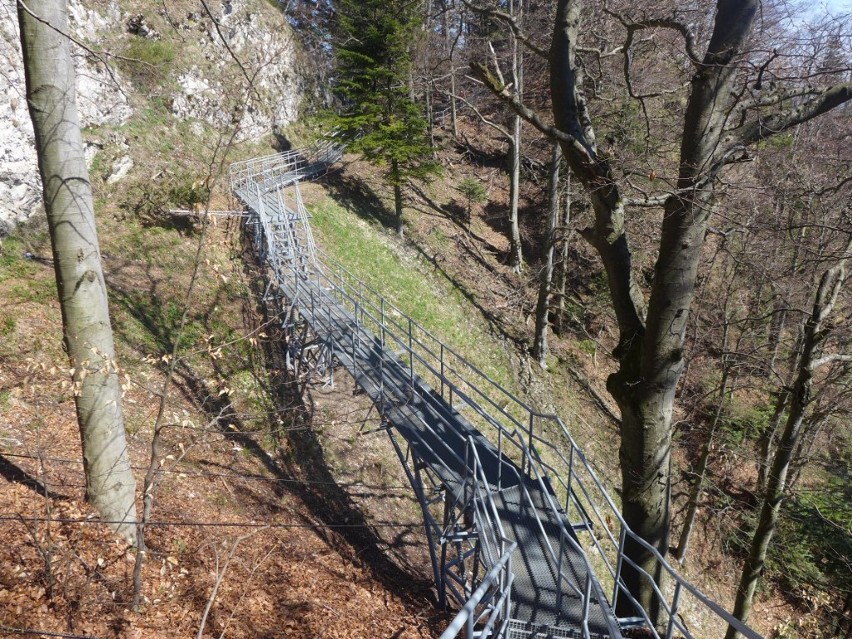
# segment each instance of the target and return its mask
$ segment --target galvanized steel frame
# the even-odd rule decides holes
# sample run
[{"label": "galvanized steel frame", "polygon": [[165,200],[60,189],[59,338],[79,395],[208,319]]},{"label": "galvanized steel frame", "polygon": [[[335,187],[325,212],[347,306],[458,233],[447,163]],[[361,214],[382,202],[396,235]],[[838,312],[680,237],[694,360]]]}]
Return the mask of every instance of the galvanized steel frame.
[{"label": "galvanized steel frame", "polygon": [[[609,600],[614,610],[616,599],[625,597],[634,604],[639,618],[656,639],[670,639],[676,630],[689,639],[695,636],[679,614],[686,598],[718,618],[717,624],[732,625],[749,639],[760,639],[760,635],[737,620],[685,579],[652,547],[626,527],[619,508],[559,416],[535,410],[490,377],[314,246],[309,221],[298,188],[298,180],[318,170],[309,152],[295,151],[246,161],[232,166],[231,181],[234,191],[257,216],[263,239],[255,244],[259,255],[268,262],[274,278],[286,278],[298,294],[290,302],[294,309],[309,304],[314,318],[324,304],[331,320],[330,304],[353,317],[358,330],[365,340],[378,339],[408,366],[412,395],[420,382],[434,389],[442,401],[462,413],[483,433],[490,432],[500,454],[515,460],[524,474],[538,483],[551,511],[564,521],[559,549],[548,548],[560,578],[581,596],[586,610],[590,599]],[[461,605],[466,625],[477,608],[490,621],[477,631],[477,636],[505,636],[511,616],[511,545],[494,524],[493,490],[501,490],[502,478],[493,487],[482,479],[475,446],[469,445],[464,453],[468,477],[445,505],[441,523],[431,511],[435,495],[449,499],[447,487],[437,489],[439,470],[429,469],[429,490],[422,479],[427,465],[419,462],[411,449],[388,431],[422,508],[440,602],[451,598]],[[620,579],[623,562],[629,562],[653,584],[668,619],[664,629],[656,628]],[[664,593],[650,575],[623,554],[628,537],[654,554],[673,591]],[[573,584],[560,566],[568,548],[583,557],[589,577],[586,584]],[[612,585],[611,597],[604,596],[587,553],[568,531],[580,530]],[[282,228],[273,228],[274,218],[267,214],[263,198],[277,189],[281,209],[293,213]],[[475,533],[462,535],[465,512],[475,508],[481,521]],[[350,356],[335,349],[333,338],[319,337],[337,360]],[[329,146],[319,151],[325,162],[336,160],[341,150]],[[281,254],[273,238],[282,233],[289,248]],[[290,191],[295,205],[289,208],[280,191]],[[456,636],[449,632],[460,627],[455,621],[441,639]],[[299,299],[300,281],[309,298]],[[591,636],[584,623],[581,636]]]}]

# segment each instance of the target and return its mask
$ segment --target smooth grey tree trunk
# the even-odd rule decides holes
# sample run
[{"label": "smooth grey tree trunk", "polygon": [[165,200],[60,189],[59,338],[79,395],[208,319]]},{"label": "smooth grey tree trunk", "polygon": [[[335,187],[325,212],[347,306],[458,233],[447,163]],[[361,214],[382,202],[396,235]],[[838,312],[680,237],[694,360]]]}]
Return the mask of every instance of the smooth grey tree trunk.
[{"label": "smooth grey tree trunk", "polygon": [[539,287],[535,318],[535,330],[533,350],[533,355],[537,360],[542,368],[546,368],[546,358],[548,354],[548,319],[550,307],[549,303],[554,270],[554,254],[556,239],[556,232],[561,212],[560,208],[559,185],[560,166],[562,157],[561,149],[558,143],[553,143],[548,184],[549,204],[548,224],[545,240],[545,263],[540,273],[539,280]]},{"label": "smooth grey tree trunk", "polygon": [[510,142],[510,184],[509,203],[510,207],[509,222],[510,228],[509,232],[510,246],[509,263],[515,273],[521,273],[523,260],[519,223],[519,195],[520,187],[521,127],[520,118],[515,116],[512,123],[512,136]]},{"label": "smooth grey tree trunk", "polygon": [[757,494],[763,496],[766,492],[770,468],[775,451],[775,439],[782,422],[789,398],[789,392],[788,388],[782,388],[778,394],[772,418],[765,432],[761,434],[758,442],[759,450],[758,469],[756,487]]},{"label": "smooth grey tree trunk", "polygon": [[[675,391],[684,367],[683,346],[712,193],[698,185],[713,162],[727,117],[728,99],[736,68],[731,62],[744,45],[757,9],[757,2],[719,1],[713,33],[704,59],[694,74],[683,127],[678,184],[682,194],[671,196],[666,202],[655,278],[647,307],[635,279],[625,225],[625,205],[607,161],[598,155],[594,130],[582,90],[582,69],[574,59],[580,28],[581,1],[559,0],[550,57],[553,110],[557,128],[574,139],[561,141],[571,170],[587,187],[595,215],[594,224],[582,233],[599,254],[605,270],[619,329],[619,344],[614,353],[619,361],[619,370],[607,379],[607,389],[617,402],[622,413],[620,454],[622,481],[622,515],[630,529],[664,556],[668,552],[670,531],[671,421]],[[654,554],[629,537],[623,551],[638,568],[625,562],[622,582],[655,623],[660,619],[661,607],[651,580],[660,584],[662,569]],[[617,615],[631,616],[637,613],[626,596],[617,600]]]},{"label": "smooth grey tree trunk", "polygon": [[[816,293],[812,311],[806,323],[796,380],[790,392],[789,410],[783,431],[778,438],[777,447],[767,479],[767,485],[756,529],[752,541],[749,554],[744,566],[737,592],[733,616],[747,624],[752,611],[754,596],[758,581],[764,570],[768,549],[776,528],[782,503],[787,487],[787,476],[797,450],[806,412],[812,399],[813,374],[820,365],[822,346],[831,328],[826,322],[835,305],[846,276],[845,269],[846,258],[823,273]],[[735,639],[740,634],[730,625],[725,639]]]},{"label": "smooth grey tree trunk", "polygon": [[[523,267],[523,259],[519,223],[519,205],[520,177],[522,146],[522,119],[516,113],[512,118],[510,149],[510,219],[510,248],[509,263],[515,273],[520,273]],[[523,93],[523,53],[517,38],[512,34],[512,80],[515,93],[520,101]],[[512,0],[509,2],[509,12],[520,25],[523,15],[523,0],[519,0],[517,9]]]},{"label": "smooth grey tree trunk", "polygon": [[26,80],[28,106],[33,124],[64,330],[64,341],[73,371],[76,409],[82,443],[87,498],[104,520],[123,536],[134,539],[136,526],[135,483],[129,463],[121,403],[121,394],[108,309],[106,288],[101,268],[91,189],[85,161],[76,104],[75,75],[69,43],[67,9],[65,0],[29,0],[27,6],[38,19],[19,4],[18,10]]},{"label": "smooth grey tree trunk", "polygon": [[[450,94],[449,96],[452,134],[454,139],[458,139],[457,104],[456,99],[457,83],[456,79],[455,56],[456,45],[458,38],[455,39],[451,38],[449,28],[449,8],[445,2],[442,8],[442,29],[444,37],[445,52],[448,60],[449,66]],[[459,27],[460,32],[462,28],[462,17],[459,13]]]},{"label": "smooth grey tree trunk", "polygon": [[556,323],[555,327],[557,332],[562,334],[564,330],[568,311],[566,302],[568,275],[568,266],[569,246],[568,242],[571,217],[572,194],[571,189],[571,175],[569,170],[565,178],[566,184],[565,192],[566,196],[564,208],[565,213],[562,223],[563,231],[561,235],[558,269],[558,282]]}]

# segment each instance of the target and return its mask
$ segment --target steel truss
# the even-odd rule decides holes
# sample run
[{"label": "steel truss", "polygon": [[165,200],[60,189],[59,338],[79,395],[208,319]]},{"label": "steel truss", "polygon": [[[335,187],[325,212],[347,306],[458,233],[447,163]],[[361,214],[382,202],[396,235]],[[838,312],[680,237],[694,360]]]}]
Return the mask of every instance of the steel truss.
[{"label": "steel truss", "polygon": [[[323,172],[327,165],[299,151],[239,163],[231,169],[232,190],[255,216],[245,227],[259,258],[267,267],[268,285],[263,299],[280,312],[287,370],[303,383],[318,377],[331,384],[335,367],[342,364],[372,400],[421,508],[439,604],[462,608],[441,639],[455,637],[464,627],[467,639],[492,636],[522,639],[540,637],[621,638],[621,629],[640,623],[652,637],[670,639],[676,631],[689,639],[695,637],[680,614],[687,606],[721,624],[730,624],[749,639],[761,639],[677,573],[659,553],[630,530],[612,498],[559,416],[537,412],[341,267],[327,273],[318,258],[297,180]],[[656,628],[622,580],[622,566],[631,559],[623,552],[628,539],[654,553],[669,585],[656,591],[663,609],[665,628]],[[636,608],[636,618],[616,619],[613,613],[617,599],[626,598]],[[553,578],[542,586],[556,597],[554,602],[538,605],[541,570]],[[324,149],[326,159],[339,155],[339,148]],[[514,585],[516,574],[524,574],[523,588]]]}]

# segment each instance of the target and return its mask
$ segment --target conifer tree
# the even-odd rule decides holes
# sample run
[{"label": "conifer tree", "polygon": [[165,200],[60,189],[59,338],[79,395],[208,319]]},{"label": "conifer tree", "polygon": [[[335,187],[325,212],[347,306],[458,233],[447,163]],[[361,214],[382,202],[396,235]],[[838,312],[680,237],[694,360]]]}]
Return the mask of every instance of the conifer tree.
[{"label": "conifer tree", "polygon": [[424,179],[439,172],[439,166],[433,159],[426,123],[413,97],[412,65],[410,48],[419,31],[423,13],[418,2],[398,0],[341,0],[339,7],[339,21],[335,42],[335,50],[338,60],[337,89],[342,105],[340,113],[328,118],[329,123],[351,151],[360,154],[369,161],[386,167],[386,178],[393,188],[397,230],[402,236],[402,188],[408,179]]}]

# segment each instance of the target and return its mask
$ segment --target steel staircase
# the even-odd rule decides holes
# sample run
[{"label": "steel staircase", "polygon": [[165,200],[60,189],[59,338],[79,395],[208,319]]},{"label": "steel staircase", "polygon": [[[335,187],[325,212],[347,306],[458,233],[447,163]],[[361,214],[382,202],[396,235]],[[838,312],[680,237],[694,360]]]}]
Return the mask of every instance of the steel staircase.
[{"label": "steel staircase", "polygon": [[[618,507],[559,417],[536,412],[411,319],[406,314],[316,248],[298,182],[322,175],[342,154],[339,146],[329,144],[246,161],[231,166],[231,190],[251,214],[246,228],[268,272],[267,298],[281,304],[293,371],[307,375],[312,367],[327,371],[332,362],[344,367],[377,408],[422,509],[439,600],[461,608],[441,639],[453,638],[464,629],[467,637],[620,639],[638,626],[655,638],[721,636],[731,622],[749,639],[760,638],[682,577],[657,553],[666,580],[658,594],[665,612],[661,627],[655,627],[620,579],[626,539],[642,542],[625,525]],[[634,603],[635,616],[618,619],[613,611],[619,597]]]}]

